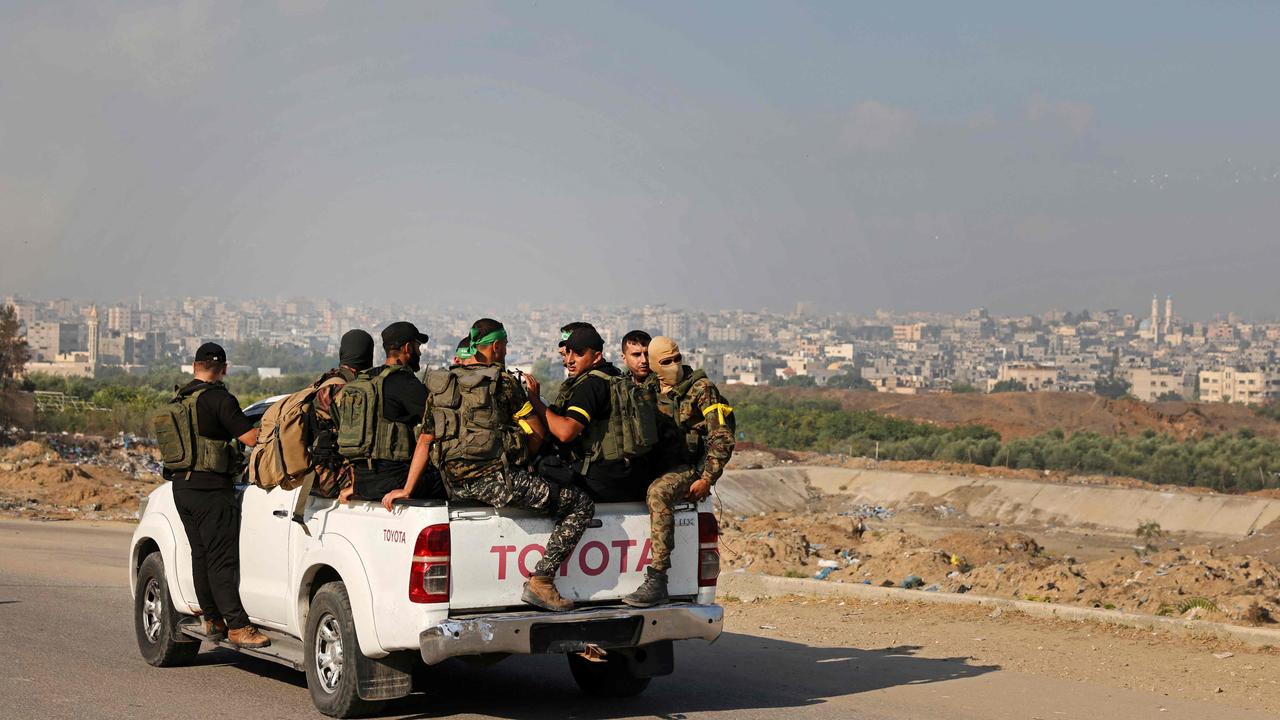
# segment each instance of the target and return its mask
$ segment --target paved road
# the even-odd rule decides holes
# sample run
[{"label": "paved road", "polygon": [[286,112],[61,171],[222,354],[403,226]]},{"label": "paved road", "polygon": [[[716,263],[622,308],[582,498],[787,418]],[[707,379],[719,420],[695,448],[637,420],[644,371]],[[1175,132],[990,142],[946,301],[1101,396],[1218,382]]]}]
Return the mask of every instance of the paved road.
[{"label": "paved road", "polygon": [[[606,718],[829,718],[888,719],[955,718],[975,720],[1085,718],[1089,720],[1230,717],[1236,720],[1271,717],[1218,706],[1176,700],[1156,694],[1099,687],[974,665],[961,658],[925,658],[914,655],[914,646],[869,651],[855,647],[817,647],[729,631],[714,645],[691,642],[677,647],[677,673],[654,681],[646,695],[625,701],[587,700],[577,692],[562,657],[515,657],[485,670],[452,663],[423,672],[420,691],[388,706],[387,717]],[[130,530],[127,526],[92,527],[78,524],[0,521],[0,717],[9,718],[315,718],[302,674],[220,649],[202,653],[194,667],[161,670],[144,665],[136,651],[124,565]],[[915,645],[924,645],[929,638],[910,638]]]}]

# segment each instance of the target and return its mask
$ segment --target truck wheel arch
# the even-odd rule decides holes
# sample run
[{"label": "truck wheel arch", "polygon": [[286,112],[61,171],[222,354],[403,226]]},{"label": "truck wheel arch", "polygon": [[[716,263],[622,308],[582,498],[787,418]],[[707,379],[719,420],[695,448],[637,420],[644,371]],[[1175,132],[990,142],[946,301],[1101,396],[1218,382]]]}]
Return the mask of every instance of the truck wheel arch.
[{"label": "truck wheel arch", "polygon": [[297,628],[305,628],[312,597],[324,583],[339,580],[345,584],[356,626],[360,630],[366,631],[357,633],[361,651],[366,657],[379,658],[389,654],[380,646],[368,580],[354,548],[346,539],[327,533],[324,547],[308,551],[304,557],[302,565],[305,569],[302,573],[297,596]]},{"label": "truck wheel arch", "polygon": [[193,604],[182,595],[178,572],[178,563],[176,557],[176,543],[169,520],[158,514],[145,515],[134,535],[128,572],[131,597],[135,590],[135,586],[139,569],[147,556],[154,552],[160,552],[165,571],[165,576],[172,602],[180,611],[184,611]]}]

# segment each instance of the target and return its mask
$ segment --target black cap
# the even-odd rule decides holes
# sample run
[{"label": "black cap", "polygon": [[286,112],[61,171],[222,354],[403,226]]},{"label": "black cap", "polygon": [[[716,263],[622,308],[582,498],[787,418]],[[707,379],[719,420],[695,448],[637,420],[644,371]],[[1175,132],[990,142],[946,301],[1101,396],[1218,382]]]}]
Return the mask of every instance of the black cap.
[{"label": "black cap", "polygon": [[206,342],[197,349],[194,360],[197,362],[212,362],[223,363],[227,362],[225,350],[218,344],[211,342]]},{"label": "black cap", "polygon": [[568,349],[580,354],[588,348],[603,352],[604,340],[593,326],[576,328],[562,344]]},{"label": "black cap", "polygon": [[561,328],[561,339],[558,344],[558,347],[565,347],[569,336],[576,330],[582,328],[588,328],[594,330],[594,326],[589,323],[580,321],[576,321],[567,324]]},{"label": "black cap", "polygon": [[351,329],[343,335],[340,342],[340,353],[339,360],[340,364],[357,370],[363,370],[371,368],[373,364],[374,344],[372,336],[363,329]]},{"label": "black cap", "polygon": [[419,332],[415,325],[405,320],[392,323],[382,330],[381,337],[384,348],[397,348],[409,342],[427,343],[429,339],[428,335]]}]

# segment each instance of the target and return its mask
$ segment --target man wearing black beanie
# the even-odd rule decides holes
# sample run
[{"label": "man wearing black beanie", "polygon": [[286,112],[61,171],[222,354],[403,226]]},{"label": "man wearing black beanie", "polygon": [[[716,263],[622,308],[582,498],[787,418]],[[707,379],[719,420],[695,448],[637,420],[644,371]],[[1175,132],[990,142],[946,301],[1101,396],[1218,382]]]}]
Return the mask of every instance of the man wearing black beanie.
[{"label": "man wearing black beanie", "polygon": [[[372,336],[363,329],[351,329],[341,337],[339,352],[339,366],[326,372],[313,383],[316,392],[307,416],[312,445],[310,449],[310,456],[317,472],[311,493],[325,497],[334,497],[352,482],[351,468],[339,454],[337,444],[337,428],[333,418],[333,407],[337,395],[346,383],[354,380],[358,373],[370,369],[373,363],[374,343]],[[299,499],[299,509],[305,500]]]},{"label": "man wearing black beanie", "polygon": [[351,329],[341,337],[339,358],[340,366],[351,370],[353,377],[355,372],[366,370],[373,366],[374,342],[372,336],[363,329]]}]

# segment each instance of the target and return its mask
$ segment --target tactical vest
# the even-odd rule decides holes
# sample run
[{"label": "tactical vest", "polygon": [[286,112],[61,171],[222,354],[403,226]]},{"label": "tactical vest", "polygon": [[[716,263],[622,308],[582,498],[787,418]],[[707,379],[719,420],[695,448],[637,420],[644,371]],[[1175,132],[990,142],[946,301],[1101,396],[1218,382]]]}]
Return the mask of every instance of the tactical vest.
[{"label": "tactical vest", "polygon": [[658,442],[657,410],[656,399],[651,386],[635,384],[629,374],[611,375],[599,370],[592,370],[569,382],[571,392],[592,375],[603,380],[609,385],[610,411],[606,422],[591,422],[579,442],[579,454],[582,461],[581,473],[586,474],[591,464],[601,461],[612,461],[639,457],[649,452]]},{"label": "tactical vest", "polygon": [[677,427],[682,437],[685,451],[690,459],[695,459],[702,454],[703,436],[695,428],[703,418],[694,404],[694,399],[691,394],[691,389],[697,381],[708,378],[704,370],[691,371],[689,376],[673,388],[671,394],[659,393],[658,398],[659,409],[664,415],[668,415]]},{"label": "tactical vest", "polygon": [[428,406],[434,426],[435,439],[431,447],[432,462],[438,468],[443,470],[445,461],[461,460],[478,464],[507,459],[514,431],[510,418],[512,409],[499,407],[497,397],[503,369],[501,365],[462,365],[443,370],[432,370],[427,373]]},{"label": "tactical vest", "polygon": [[338,429],[337,443],[339,453],[347,459],[371,462],[375,460],[398,461],[404,462],[411,459],[416,440],[411,424],[386,420],[383,413],[385,380],[394,372],[413,373],[403,366],[390,366],[361,372],[344,386],[337,400],[334,416]]},{"label": "tactical vest", "polygon": [[240,454],[232,442],[207,438],[200,435],[197,404],[200,395],[216,385],[208,383],[188,395],[178,394],[151,418],[151,422],[165,470],[176,472],[209,472],[224,475],[230,475],[239,464]]}]

